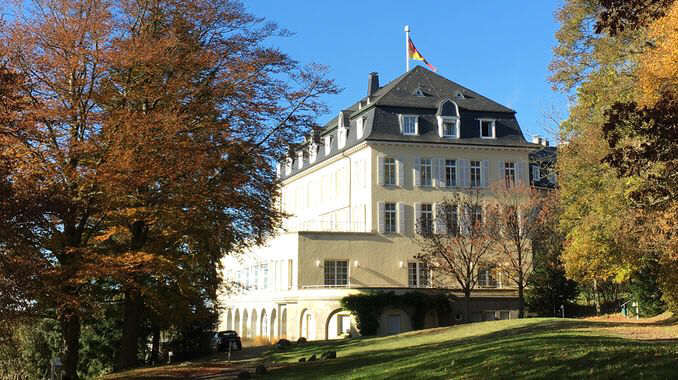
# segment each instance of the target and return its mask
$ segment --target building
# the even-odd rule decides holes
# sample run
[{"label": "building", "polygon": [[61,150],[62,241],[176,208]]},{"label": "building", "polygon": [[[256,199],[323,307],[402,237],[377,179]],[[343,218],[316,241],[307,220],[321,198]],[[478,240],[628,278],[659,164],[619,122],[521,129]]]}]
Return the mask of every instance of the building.
[{"label": "building", "polygon": [[[220,329],[235,329],[244,337],[331,339],[348,332],[357,333],[351,316],[341,309],[340,301],[344,296],[377,289],[404,292],[419,288],[431,292],[434,281],[456,293],[453,282],[433,278],[425,266],[416,261],[415,223],[421,216],[434,217],[437,203],[454,192],[476,190],[485,191],[493,180],[529,181],[529,154],[540,146],[525,141],[514,111],[424,68],[416,67],[382,87],[376,73],[369,74],[367,95],[345,110],[310,137],[277,168],[283,188],[279,206],[290,215],[278,237],[238,259],[230,256],[224,264],[225,278],[242,285],[241,293],[220,295],[225,309],[220,318]],[[474,294],[472,320],[513,318],[517,316],[516,290],[489,269],[478,272],[480,286]],[[383,311],[379,334],[396,333],[410,329],[411,321],[406,311],[393,309]],[[427,326],[436,326],[435,315],[426,319]],[[452,319],[459,319],[461,314],[456,312]]]}]

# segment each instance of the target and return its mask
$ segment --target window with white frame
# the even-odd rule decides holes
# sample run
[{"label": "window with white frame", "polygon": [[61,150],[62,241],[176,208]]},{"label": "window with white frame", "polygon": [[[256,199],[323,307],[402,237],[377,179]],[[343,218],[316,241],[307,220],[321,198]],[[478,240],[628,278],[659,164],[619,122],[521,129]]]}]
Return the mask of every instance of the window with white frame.
[{"label": "window with white frame", "polygon": [[417,122],[417,116],[415,115],[403,115],[402,118],[402,131],[403,135],[416,135],[418,131],[417,130],[418,123]]},{"label": "window with white frame", "polygon": [[496,273],[497,273],[495,265],[484,265],[478,269],[478,284],[480,287],[493,288],[498,286],[498,283]]},{"label": "window with white frame", "polygon": [[261,288],[264,289],[268,289],[268,278],[269,270],[268,265],[268,263],[261,264],[261,271],[262,283]]},{"label": "window with white frame", "polygon": [[470,161],[470,186],[475,188],[476,187],[480,187],[481,185],[481,161]]},{"label": "window with white frame", "polygon": [[513,162],[505,162],[504,165],[504,176],[507,188],[515,185],[516,175],[516,170],[515,163]]},{"label": "window with white frame", "polygon": [[459,235],[460,230],[458,212],[458,205],[448,204],[445,208],[445,220],[447,229],[447,233],[450,235],[455,236]]},{"label": "window with white frame", "polygon": [[420,213],[418,222],[419,224],[419,228],[420,234],[427,236],[432,234],[433,230],[433,208],[432,204],[420,204]]},{"label": "window with white frame", "polygon": [[397,224],[397,219],[396,204],[394,203],[384,203],[384,233],[396,233],[397,231],[396,222]]},{"label": "window with white frame", "polygon": [[384,158],[383,163],[384,167],[383,168],[384,181],[384,185],[391,186],[396,186],[396,160],[393,158]]},{"label": "window with white frame", "polygon": [[324,263],[324,286],[346,286],[348,283],[348,261],[344,260],[326,260]]},{"label": "window with white frame", "polygon": [[408,262],[408,287],[429,287],[430,283],[430,272],[427,265],[425,263],[415,262]]},{"label": "window with white frame", "polygon": [[452,187],[456,186],[457,181],[456,176],[456,160],[445,160],[445,186],[448,187]]},{"label": "window with white frame", "polygon": [[432,186],[432,159],[425,159],[421,158],[419,164],[420,186]]},{"label": "window with white frame", "polygon": [[329,135],[324,137],[324,152],[325,156],[328,156],[331,151],[332,140],[332,136]]},{"label": "window with white frame", "polygon": [[481,119],[480,122],[480,137],[483,138],[495,138],[495,120],[487,119]]}]

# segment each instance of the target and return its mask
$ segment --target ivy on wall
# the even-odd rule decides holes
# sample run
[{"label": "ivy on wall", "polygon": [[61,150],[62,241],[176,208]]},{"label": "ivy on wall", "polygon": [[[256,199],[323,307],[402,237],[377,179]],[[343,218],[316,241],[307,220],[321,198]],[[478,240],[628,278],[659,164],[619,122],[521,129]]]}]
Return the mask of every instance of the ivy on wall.
[{"label": "ivy on wall", "polygon": [[341,300],[342,306],[353,314],[356,320],[358,329],[363,336],[376,335],[379,327],[379,319],[384,309],[390,307],[404,310],[410,315],[413,329],[418,330],[424,327],[426,313],[433,310],[437,313],[439,321],[447,319],[452,309],[453,297],[445,294],[430,294],[416,291],[397,295],[393,292],[377,292],[366,294],[350,295]]}]

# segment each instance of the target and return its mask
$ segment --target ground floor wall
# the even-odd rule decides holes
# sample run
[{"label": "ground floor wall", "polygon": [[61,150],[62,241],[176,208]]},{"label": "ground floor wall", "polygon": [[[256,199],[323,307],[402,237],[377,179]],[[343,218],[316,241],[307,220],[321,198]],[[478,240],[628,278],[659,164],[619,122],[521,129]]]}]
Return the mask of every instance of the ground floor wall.
[{"label": "ground floor wall", "polygon": [[[355,317],[341,306],[341,298],[351,294],[363,293],[367,290],[355,289],[306,289],[282,294],[273,293],[253,295],[242,295],[223,300],[223,307],[219,321],[219,330],[235,330],[246,341],[274,342],[282,338],[296,340],[302,337],[308,340],[320,340],[335,339],[359,335]],[[470,305],[470,322],[503,319],[514,319],[518,317],[518,300],[512,292],[495,292],[491,294],[479,294],[473,296]],[[404,310],[396,308],[385,308],[380,317],[380,325],[376,335],[389,335],[412,330],[412,318],[413,310]],[[432,310],[426,313],[423,328],[429,328],[464,322],[465,304],[463,299],[458,297],[453,303],[451,315],[442,317]],[[427,291],[423,289],[400,288],[402,289],[382,289],[401,293],[413,291]]]}]

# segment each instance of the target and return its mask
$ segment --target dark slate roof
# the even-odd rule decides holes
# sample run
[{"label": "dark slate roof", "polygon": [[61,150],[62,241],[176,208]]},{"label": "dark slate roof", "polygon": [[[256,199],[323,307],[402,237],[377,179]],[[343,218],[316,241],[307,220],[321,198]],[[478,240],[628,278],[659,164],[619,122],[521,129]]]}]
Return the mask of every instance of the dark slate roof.
[{"label": "dark slate roof", "polygon": [[[419,65],[378,89],[371,97],[365,97],[343,110],[326,124],[320,132],[319,150],[314,165],[309,165],[307,152],[304,156],[304,164],[302,169],[298,169],[296,154],[292,157],[294,161],[291,175],[285,175],[284,166],[280,177],[285,178],[291,176],[334,156],[364,141],[381,141],[431,143],[454,145],[475,145],[537,148],[541,146],[526,141],[515,116],[515,111],[420,66]],[[438,137],[436,113],[441,102],[446,99],[450,99],[458,105],[461,122],[461,135],[459,139],[449,139]],[[415,136],[405,136],[400,133],[398,114],[419,114],[419,134]],[[490,118],[496,120],[496,139],[481,139],[478,118]],[[345,147],[338,151],[337,131],[340,114],[344,119],[344,125],[350,129]],[[367,117],[362,138],[357,139],[357,119]],[[322,138],[328,135],[333,137],[332,146],[328,155],[324,150],[324,142]],[[415,95],[419,88],[424,96]]]}]

